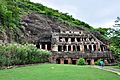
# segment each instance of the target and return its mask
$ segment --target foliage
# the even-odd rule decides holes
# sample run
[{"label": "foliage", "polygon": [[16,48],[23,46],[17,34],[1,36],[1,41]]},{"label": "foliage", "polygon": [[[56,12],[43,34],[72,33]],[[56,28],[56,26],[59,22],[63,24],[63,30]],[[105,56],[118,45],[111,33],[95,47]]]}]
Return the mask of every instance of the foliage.
[{"label": "foliage", "polygon": [[95,61],[95,65],[100,65],[100,59],[96,60],[98,61]]},{"label": "foliage", "polygon": [[120,19],[118,16],[116,22],[115,20],[115,25],[112,26],[115,28],[99,28],[95,29],[99,32],[100,32],[102,41],[106,40],[107,42],[110,46],[111,47],[109,47],[111,51],[112,51],[115,56],[120,58],[120,26],[119,21],[120,23]]},{"label": "foliage", "polygon": [[77,61],[77,65],[85,65],[85,59],[83,58],[79,58]]},{"label": "foliage", "polygon": [[116,21],[115,22],[115,26],[114,24],[115,29],[113,29],[109,32],[111,36],[110,37],[110,49],[114,52],[115,56],[116,56],[120,58],[120,26],[119,21],[120,23],[120,18],[118,16]]},{"label": "foliage", "polygon": [[19,32],[23,31],[20,29],[22,29],[20,23],[21,19],[23,18],[20,18],[26,15],[34,12],[35,13],[43,14],[47,16],[51,16],[54,17],[62,22],[63,22],[76,27],[76,26],[79,27],[85,28],[91,30],[89,29],[93,28],[86,23],[77,19],[74,19],[71,14],[70,16],[68,13],[64,13],[60,12],[57,10],[55,10],[51,8],[49,8],[41,4],[37,3],[30,2],[30,0],[0,0],[0,31],[5,32],[10,32],[7,34],[8,36],[11,40],[11,41],[9,40],[10,43],[13,40],[17,42],[20,42],[15,40],[18,40],[14,38],[16,38],[16,36],[19,37],[18,33],[19,35]]},{"label": "foliage", "polygon": [[38,63],[48,62],[48,59],[50,55],[50,52],[37,49],[34,45],[30,44],[23,44],[25,45],[17,44],[1,44],[0,47],[0,66],[4,66],[17,65],[25,64]]}]

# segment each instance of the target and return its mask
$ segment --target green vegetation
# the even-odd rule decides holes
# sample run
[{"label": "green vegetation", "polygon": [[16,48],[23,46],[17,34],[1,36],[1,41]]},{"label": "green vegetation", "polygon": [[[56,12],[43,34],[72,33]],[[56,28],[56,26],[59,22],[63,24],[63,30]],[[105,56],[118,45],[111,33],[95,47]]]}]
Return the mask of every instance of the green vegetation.
[{"label": "green vegetation", "polygon": [[98,59],[95,63],[95,65],[100,65],[100,59]]},{"label": "green vegetation", "polygon": [[56,18],[57,18],[57,19],[70,24],[73,25],[80,26],[78,27],[83,26],[85,28],[91,28],[92,30],[92,27],[88,25],[88,24],[77,19],[75,19],[71,16],[73,15],[68,15],[68,13],[64,13],[60,12],[57,10],[51,9],[53,8],[49,8],[45,6],[44,6],[41,4],[31,2],[28,0],[6,0],[2,1],[4,0],[0,0],[0,23],[2,24],[0,24],[4,30],[5,29],[8,28],[10,30],[14,30],[16,28],[20,27],[20,17],[23,15],[30,14],[28,13],[36,12],[42,14],[44,14],[48,16],[52,16]]},{"label": "green vegetation", "polygon": [[107,68],[111,68],[120,69],[120,67],[118,66],[104,66]]},{"label": "green vegetation", "polygon": [[[86,30],[91,32],[95,34],[95,33],[99,33],[102,34],[97,37],[100,41],[101,40],[107,44],[109,43],[110,44],[110,48],[114,53],[117,56],[115,57],[120,57],[120,32],[119,28],[118,30],[113,29],[103,28],[94,29],[94,28],[90,26],[86,23],[77,19],[74,19],[71,14],[70,16],[68,13],[64,13],[60,12],[57,10],[55,10],[51,8],[49,8],[41,4],[30,2],[30,0],[0,0],[0,32],[6,32],[6,33],[10,39],[9,42],[13,41],[21,43],[20,42],[17,38],[18,36],[19,38],[19,33],[22,33],[21,24],[20,26],[21,17],[23,17],[25,15],[32,13],[32,12],[46,15],[46,16],[50,16],[54,17],[62,22],[69,24],[71,26],[80,27],[86,29]],[[116,22],[119,22],[120,20],[120,19],[118,16]],[[114,26],[120,27],[119,23]]]},{"label": "green vegetation", "polygon": [[22,67],[14,69],[4,70],[0,70],[0,80],[120,80],[120,76],[114,73],[98,69],[84,66],[69,65],[65,65],[49,64],[40,64],[42,65],[37,65],[25,67]]},{"label": "green vegetation", "polygon": [[77,61],[77,65],[85,65],[85,59],[83,58],[79,58]]},{"label": "green vegetation", "polygon": [[50,52],[41,50],[36,48],[34,45],[28,44],[20,45],[22,44],[1,44],[0,47],[0,66],[4,66],[19,65],[27,64],[38,63],[42,63],[50,61],[48,59],[50,55]]},{"label": "green vegetation", "polygon": [[[95,29],[102,34],[101,38],[103,39],[101,40],[105,42],[106,41],[108,45],[109,43],[110,49],[114,54],[117,58],[120,58],[120,24],[115,23],[114,27],[117,29],[109,28],[101,28]],[[119,18],[117,18],[117,22],[119,22],[120,20]]]}]

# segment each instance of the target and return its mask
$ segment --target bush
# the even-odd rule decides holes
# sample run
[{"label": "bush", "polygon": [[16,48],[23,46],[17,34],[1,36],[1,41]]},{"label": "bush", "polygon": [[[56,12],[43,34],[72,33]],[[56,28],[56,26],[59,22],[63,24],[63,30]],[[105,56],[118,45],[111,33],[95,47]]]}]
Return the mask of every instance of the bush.
[{"label": "bush", "polygon": [[37,49],[34,45],[30,44],[23,44],[25,45],[17,44],[3,44],[1,45],[0,46],[0,66],[6,66],[17,65],[26,64],[41,63],[47,62],[50,60],[48,59],[51,53],[48,51]]},{"label": "bush", "polygon": [[103,59],[97,59],[99,60],[95,61],[95,65],[100,65],[100,61]]},{"label": "bush", "polygon": [[77,65],[85,65],[85,59],[83,58],[79,58],[77,61]]},{"label": "bush", "polygon": [[95,61],[95,65],[100,65],[100,60],[96,60],[98,61]]}]

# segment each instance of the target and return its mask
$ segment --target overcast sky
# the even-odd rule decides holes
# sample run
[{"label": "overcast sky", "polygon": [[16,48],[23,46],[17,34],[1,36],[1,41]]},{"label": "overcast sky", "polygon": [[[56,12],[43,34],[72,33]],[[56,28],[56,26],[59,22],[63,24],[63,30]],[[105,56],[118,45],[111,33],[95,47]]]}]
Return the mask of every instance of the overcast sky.
[{"label": "overcast sky", "polygon": [[73,15],[73,17],[80,20],[85,22],[94,27],[112,27],[113,23],[114,25],[114,21],[115,21],[117,16],[120,16],[120,0],[31,0],[31,1],[36,3],[40,3],[51,8],[59,10],[60,12],[69,13],[71,15]]}]

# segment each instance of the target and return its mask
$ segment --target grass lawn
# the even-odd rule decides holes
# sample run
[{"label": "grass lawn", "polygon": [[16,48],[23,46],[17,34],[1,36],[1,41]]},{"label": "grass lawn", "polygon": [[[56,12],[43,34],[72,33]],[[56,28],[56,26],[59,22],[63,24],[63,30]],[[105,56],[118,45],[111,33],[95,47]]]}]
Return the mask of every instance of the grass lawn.
[{"label": "grass lawn", "polygon": [[5,70],[0,70],[0,80],[120,80],[120,76],[114,73],[98,69],[87,66],[83,66],[69,65],[53,64],[43,64],[39,65],[35,65],[26,67],[21,67],[13,69]]},{"label": "grass lawn", "polygon": [[104,66],[107,68],[111,68],[120,69],[120,67],[118,66]]}]

